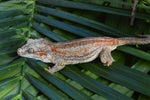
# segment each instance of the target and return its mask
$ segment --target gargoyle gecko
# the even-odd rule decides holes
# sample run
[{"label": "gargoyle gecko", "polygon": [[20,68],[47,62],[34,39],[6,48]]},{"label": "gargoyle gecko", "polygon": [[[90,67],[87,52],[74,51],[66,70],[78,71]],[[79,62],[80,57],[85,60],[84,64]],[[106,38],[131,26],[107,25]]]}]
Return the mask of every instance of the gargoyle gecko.
[{"label": "gargoyle gecko", "polygon": [[106,66],[110,66],[114,60],[111,55],[111,51],[115,49],[119,46],[129,44],[133,45],[138,44],[146,44],[150,43],[150,35],[144,36],[145,38],[141,38],[127,37],[121,38],[103,37],[91,37],[74,40],[65,42],[58,42],[54,43],[44,39],[29,39],[26,44],[17,50],[18,55],[29,58],[34,58],[32,59],[40,60],[44,62],[50,63],[54,63],[55,64],[54,67],[47,69],[46,68],[44,69],[52,74],[64,68],[65,66],[66,65],[71,64],[75,64],[89,62],[93,60],[99,55],[100,55],[101,62]]}]

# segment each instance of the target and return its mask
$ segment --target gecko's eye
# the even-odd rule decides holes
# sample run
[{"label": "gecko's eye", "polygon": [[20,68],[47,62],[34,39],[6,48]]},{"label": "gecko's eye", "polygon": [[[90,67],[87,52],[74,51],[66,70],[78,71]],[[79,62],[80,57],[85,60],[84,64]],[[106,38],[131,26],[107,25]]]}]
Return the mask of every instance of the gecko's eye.
[{"label": "gecko's eye", "polygon": [[33,48],[29,48],[28,51],[28,53],[34,53],[34,49]]}]

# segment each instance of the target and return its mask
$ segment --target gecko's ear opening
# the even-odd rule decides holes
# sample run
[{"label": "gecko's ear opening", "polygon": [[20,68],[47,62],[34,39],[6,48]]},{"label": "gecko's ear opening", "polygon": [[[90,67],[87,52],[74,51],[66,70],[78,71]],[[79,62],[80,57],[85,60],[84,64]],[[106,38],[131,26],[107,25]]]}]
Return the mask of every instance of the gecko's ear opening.
[{"label": "gecko's ear opening", "polygon": [[27,43],[30,43],[34,42],[34,39],[28,39]]}]

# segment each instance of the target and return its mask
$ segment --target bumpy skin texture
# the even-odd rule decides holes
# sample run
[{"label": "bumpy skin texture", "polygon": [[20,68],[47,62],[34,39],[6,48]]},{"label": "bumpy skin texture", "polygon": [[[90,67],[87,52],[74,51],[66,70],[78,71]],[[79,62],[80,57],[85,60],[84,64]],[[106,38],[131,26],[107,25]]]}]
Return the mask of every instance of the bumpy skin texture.
[{"label": "bumpy skin texture", "polygon": [[54,67],[47,69],[46,68],[44,69],[52,74],[64,68],[65,66],[66,65],[71,64],[75,64],[89,62],[93,60],[99,55],[100,55],[101,62],[106,66],[110,66],[114,60],[111,55],[111,51],[115,49],[118,45],[119,46],[127,44],[146,44],[150,43],[150,40],[149,35],[147,36],[143,36],[147,38],[134,38],[130,37],[122,38],[101,37],[92,37],[75,40],[64,42],[59,42],[53,43],[47,40],[43,39],[29,39],[26,44],[17,50],[18,55],[29,58],[34,58],[32,59],[40,60],[44,62],[50,63],[54,63],[55,64]]}]

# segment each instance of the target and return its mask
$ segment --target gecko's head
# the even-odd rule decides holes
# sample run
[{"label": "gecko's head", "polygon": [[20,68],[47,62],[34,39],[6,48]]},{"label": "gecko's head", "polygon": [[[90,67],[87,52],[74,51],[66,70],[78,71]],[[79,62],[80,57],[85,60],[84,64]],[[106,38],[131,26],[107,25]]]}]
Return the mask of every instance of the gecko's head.
[{"label": "gecko's head", "polygon": [[49,50],[48,45],[46,45],[50,42],[48,40],[42,39],[29,39],[25,45],[23,45],[20,49],[19,47],[17,51],[18,55],[19,55],[23,57],[32,58],[38,60],[42,60],[40,61],[46,62],[47,57],[47,53]]}]

